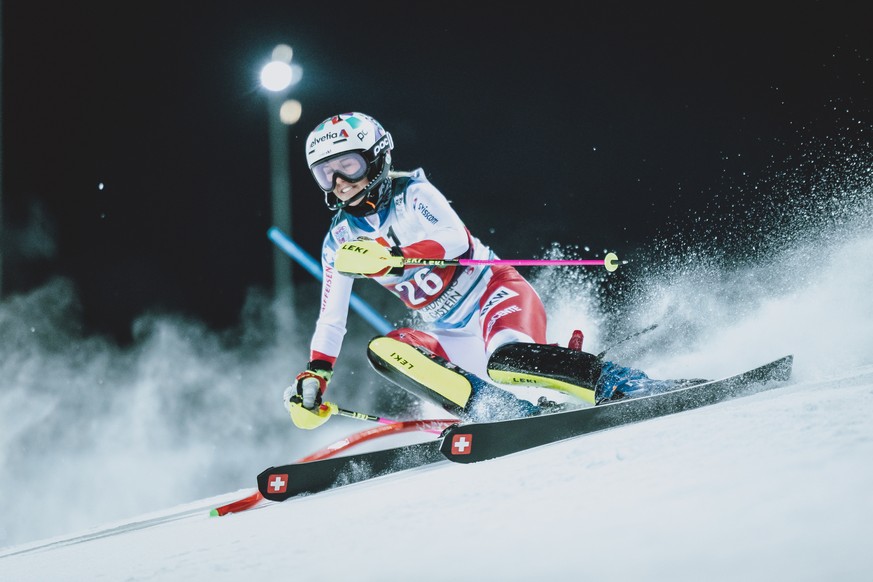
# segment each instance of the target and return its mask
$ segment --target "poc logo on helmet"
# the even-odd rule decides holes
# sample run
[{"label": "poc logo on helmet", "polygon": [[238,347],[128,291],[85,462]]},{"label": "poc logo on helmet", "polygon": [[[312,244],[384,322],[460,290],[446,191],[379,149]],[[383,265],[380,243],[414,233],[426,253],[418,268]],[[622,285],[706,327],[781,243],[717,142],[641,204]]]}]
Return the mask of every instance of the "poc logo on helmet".
[{"label": "poc logo on helmet", "polygon": [[374,146],[373,153],[374,157],[378,156],[381,151],[385,148],[390,146],[390,140],[387,134]]}]

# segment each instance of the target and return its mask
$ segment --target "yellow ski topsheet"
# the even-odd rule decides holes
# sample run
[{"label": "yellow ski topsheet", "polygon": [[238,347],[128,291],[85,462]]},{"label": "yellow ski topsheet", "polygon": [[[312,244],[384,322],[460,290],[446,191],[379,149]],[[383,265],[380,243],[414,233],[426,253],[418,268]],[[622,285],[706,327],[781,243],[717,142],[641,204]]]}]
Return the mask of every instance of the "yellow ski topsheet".
[{"label": "yellow ski topsheet", "polygon": [[515,371],[509,371],[489,369],[488,372],[490,378],[498,383],[512,385],[537,386],[553,389],[570,395],[591,404],[595,404],[594,390],[555,379],[528,373],[523,373]]},{"label": "yellow ski topsheet", "polygon": [[399,372],[413,379],[418,383],[461,407],[465,407],[472,393],[472,386],[467,378],[457,372],[443,366],[412,346],[389,337],[379,337],[372,340],[369,345],[369,349],[381,359],[385,364],[394,368]]}]

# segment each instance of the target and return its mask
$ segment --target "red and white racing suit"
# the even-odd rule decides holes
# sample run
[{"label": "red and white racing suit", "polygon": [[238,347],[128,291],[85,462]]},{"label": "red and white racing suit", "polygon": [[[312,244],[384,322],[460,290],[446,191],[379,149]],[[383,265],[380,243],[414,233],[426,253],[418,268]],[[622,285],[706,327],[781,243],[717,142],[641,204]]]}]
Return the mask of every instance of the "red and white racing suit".
[{"label": "red and white racing suit", "polygon": [[[513,267],[504,265],[485,266],[407,267],[400,276],[385,275],[372,278],[404,302],[423,322],[421,329],[401,328],[387,334],[406,343],[422,346],[481,378],[487,378],[486,366],[489,355],[498,347],[510,342],[546,343],[546,314],[542,301],[534,289]],[[322,248],[323,280],[320,313],[311,342],[311,358],[335,363],[344,337],[354,277],[338,273],[334,267],[335,253],[340,246],[362,236],[376,240],[388,247],[398,246],[406,258],[457,259],[496,259],[491,249],[471,234],[443,194],[426,179],[423,169],[392,174],[392,200],[377,213],[366,217],[356,217],[340,210],[334,217]]]}]

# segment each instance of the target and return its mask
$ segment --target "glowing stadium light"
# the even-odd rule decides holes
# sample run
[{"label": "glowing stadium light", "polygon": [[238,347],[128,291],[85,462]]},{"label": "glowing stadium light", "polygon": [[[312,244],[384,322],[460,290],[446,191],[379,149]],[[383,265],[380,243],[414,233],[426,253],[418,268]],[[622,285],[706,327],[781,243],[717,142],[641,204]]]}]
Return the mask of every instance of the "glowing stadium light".
[{"label": "glowing stadium light", "polygon": [[290,63],[274,60],[265,65],[261,70],[260,81],[263,87],[270,91],[277,92],[283,91],[291,86],[293,78],[293,70]]},{"label": "glowing stadium light", "polygon": [[261,69],[260,78],[261,85],[268,90],[274,92],[282,92],[286,90],[293,84],[299,81],[302,74],[300,67],[292,64],[293,50],[288,44],[279,44],[273,50],[271,56],[271,61]]}]

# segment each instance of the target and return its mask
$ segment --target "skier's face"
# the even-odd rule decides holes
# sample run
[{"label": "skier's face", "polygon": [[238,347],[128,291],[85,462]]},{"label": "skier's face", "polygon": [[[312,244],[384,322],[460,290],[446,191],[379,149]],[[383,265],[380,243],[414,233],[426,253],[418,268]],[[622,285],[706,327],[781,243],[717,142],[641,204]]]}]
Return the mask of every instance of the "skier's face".
[{"label": "skier's face", "polygon": [[[355,182],[351,182],[346,180],[337,174],[335,177],[336,182],[332,193],[340,200],[344,202],[352,198],[364,189],[369,184],[369,180],[367,177]],[[358,200],[350,204],[351,207],[360,204],[361,200]]]}]

